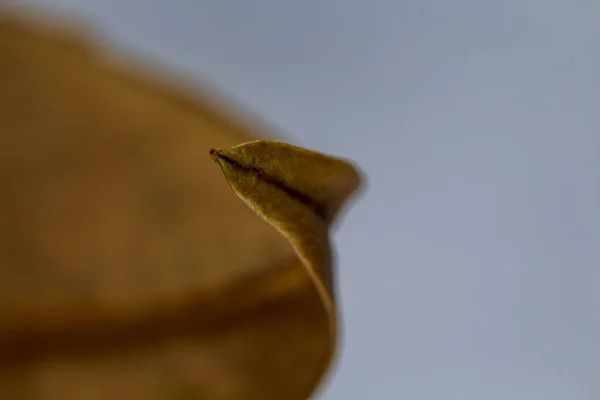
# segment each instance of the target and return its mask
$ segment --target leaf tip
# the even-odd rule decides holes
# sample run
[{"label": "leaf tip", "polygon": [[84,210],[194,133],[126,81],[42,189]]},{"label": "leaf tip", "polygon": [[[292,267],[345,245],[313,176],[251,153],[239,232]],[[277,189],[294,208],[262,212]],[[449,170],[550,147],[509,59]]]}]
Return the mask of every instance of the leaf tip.
[{"label": "leaf tip", "polygon": [[219,158],[219,154],[220,154],[219,150],[214,148],[210,148],[209,151],[210,156],[212,157],[215,162],[218,162]]}]

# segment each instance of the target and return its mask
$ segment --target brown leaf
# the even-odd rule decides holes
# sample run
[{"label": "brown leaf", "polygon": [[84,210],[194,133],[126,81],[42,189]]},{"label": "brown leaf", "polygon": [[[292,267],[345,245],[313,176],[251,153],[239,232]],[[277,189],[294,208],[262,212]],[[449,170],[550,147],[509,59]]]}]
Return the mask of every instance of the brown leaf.
[{"label": "brown leaf", "polygon": [[[264,130],[216,101],[207,91],[194,95],[140,69],[108,62],[108,56],[91,45],[91,41],[60,24],[50,25],[9,9],[0,9],[0,254],[0,399],[261,399],[306,399],[313,393],[330,366],[336,339],[336,319],[328,228],[341,206],[359,185],[358,174],[348,162],[278,142],[257,139],[268,135]],[[211,146],[230,149],[212,151],[223,172],[213,165],[207,151]]]}]

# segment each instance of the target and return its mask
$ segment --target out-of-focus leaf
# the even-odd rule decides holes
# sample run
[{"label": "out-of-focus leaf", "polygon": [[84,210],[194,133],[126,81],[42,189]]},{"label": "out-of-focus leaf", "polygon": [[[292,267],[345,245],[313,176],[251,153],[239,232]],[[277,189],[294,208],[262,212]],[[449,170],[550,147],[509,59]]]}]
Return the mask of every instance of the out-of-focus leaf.
[{"label": "out-of-focus leaf", "polygon": [[[237,160],[235,167],[220,160],[221,172],[208,154],[208,148],[227,148],[271,135],[213,99],[207,92],[192,94],[142,70],[117,64],[82,35],[56,24],[52,26],[7,8],[0,11],[0,398],[36,400],[111,399],[305,400],[314,392],[330,367],[336,339],[336,316],[327,231],[340,206],[358,185],[358,177],[350,163],[266,140],[218,152]],[[239,148],[254,151],[244,155]]]}]

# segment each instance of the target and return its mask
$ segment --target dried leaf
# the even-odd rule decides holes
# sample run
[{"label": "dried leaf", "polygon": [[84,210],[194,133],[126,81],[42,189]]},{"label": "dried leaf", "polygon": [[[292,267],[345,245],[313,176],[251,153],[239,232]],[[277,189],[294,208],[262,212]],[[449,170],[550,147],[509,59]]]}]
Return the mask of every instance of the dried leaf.
[{"label": "dried leaf", "polygon": [[[258,141],[215,152],[227,180],[206,155],[209,146],[227,147],[269,136],[265,129],[219,103],[206,90],[191,94],[140,67],[109,62],[106,54],[93,46],[92,40],[61,23],[52,25],[7,8],[0,10],[0,186],[0,399],[225,399],[235,400],[306,399],[316,388],[330,364],[335,342],[335,316],[327,229],[347,197],[355,190],[359,180],[350,163],[276,142]],[[240,202],[227,186],[226,179],[246,204]]]},{"label": "dried leaf", "polygon": [[[280,142],[261,140],[247,143],[223,150],[211,149],[210,153],[221,167],[234,192],[252,209],[290,241],[321,301],[329,323],[329,330],[321,333],[331,338],[331,347],[329,357],[332,357],[336,339],[337,325],[337,317],[334,304],[332,257],[328,234],[328,229],[340,207],[357,188],[360,180],[354,167],[343,160]],[[327,366],[316,366],[325,370]]]}]

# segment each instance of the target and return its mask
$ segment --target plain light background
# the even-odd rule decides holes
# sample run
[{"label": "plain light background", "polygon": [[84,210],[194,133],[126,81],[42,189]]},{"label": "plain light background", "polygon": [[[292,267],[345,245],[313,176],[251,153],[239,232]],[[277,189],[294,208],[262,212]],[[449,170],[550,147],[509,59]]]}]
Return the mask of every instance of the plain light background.
[{"label": "plain light background", "polygon": [[355,160],[368,176],[368,191],[354,204],[335,236],[339,255],[338,276],[344,323],[344,339],[337,369],[320,394],[323,400],[544,399],[584,400],[600,398],[600,5],[594,0],[449,1],[267,0],[31,0],[86,16],[112,39],[191,76],[206,79],[278,129],[293,143]]}]

